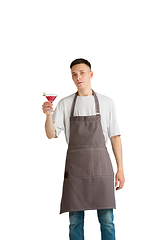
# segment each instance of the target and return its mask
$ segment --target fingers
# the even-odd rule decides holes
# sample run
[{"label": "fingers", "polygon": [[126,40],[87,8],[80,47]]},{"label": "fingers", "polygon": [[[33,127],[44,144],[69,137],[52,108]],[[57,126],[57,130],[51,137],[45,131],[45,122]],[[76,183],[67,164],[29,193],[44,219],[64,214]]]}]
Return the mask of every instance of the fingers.
[{"label": "fingers", "polygon": [[119,187],[117,184],[116,189],[117,190],[119,190],[123,188],[124,184],[124,182],[120,181],[119,182]]},{"label": "fingers", "polygon": [[52,114],[52,112],[46,112],[52,109],[53,111],[53,104],[50,102],[44,102],[44,104],[42,106],[43,113],[47,114],[48,115]]},{"label": "fingers", "polygon": [[117,191],[118,183],[118,178],[116,176],[116,180],[115,185]]},{"label": "fingers", "polygon": [[125,181],[124,174],[122,173],[117,173],[116,176],[116,180],[115,184],[116,190],[119,190],[123,188]]}]

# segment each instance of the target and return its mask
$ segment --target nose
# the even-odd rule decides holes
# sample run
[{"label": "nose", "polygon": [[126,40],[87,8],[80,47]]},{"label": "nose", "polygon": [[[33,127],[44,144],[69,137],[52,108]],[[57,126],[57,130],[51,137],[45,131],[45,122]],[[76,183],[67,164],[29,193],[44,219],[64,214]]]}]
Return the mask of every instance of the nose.
[{"label": "nose", "polygon": [[78,80],[80,80],[80,74],[78,72],[77,79]]}]

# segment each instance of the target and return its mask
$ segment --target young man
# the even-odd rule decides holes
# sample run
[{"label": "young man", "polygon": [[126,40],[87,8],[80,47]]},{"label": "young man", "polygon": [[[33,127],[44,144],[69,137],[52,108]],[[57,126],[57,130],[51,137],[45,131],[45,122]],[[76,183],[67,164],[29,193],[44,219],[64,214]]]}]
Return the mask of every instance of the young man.
[{"label": "young man", "polygon": [[[70,225],[69,227],[70,231],[69,235],[71,240],[84,240],[84,210],[92,210],[96,209],[101,228],[101,232],[102,240],[115,240],[115,229],[113,221],[113,209],[116,208],[115,203],[114,187],[117,190],[122,188],[125,182],[123,170],[122,157],[122,149],[119,129],[117,123],[114,102],[108,97],[95,92],[91,89],[91,80],[93,76],[93,72],[91,70],[91,65],[86,59],[76,59],[70,64],[72,78],[77,88],[78,92],[60,100],[53,114],[47,110],[53,109],[53,105],[49,102],[45,102],[43,105],[43,111],[46,115],[46,121],[45,126],[46,134],[49,139],[57,137],[60,134],[61,130],[64,130],[68,147],[65,170],[60,213],[69,212]],[[115,179],[115,187],[114,184],[114,175],[112,166],[106,146],[106,143],[109,136],[117,164],[117,171]]]}]

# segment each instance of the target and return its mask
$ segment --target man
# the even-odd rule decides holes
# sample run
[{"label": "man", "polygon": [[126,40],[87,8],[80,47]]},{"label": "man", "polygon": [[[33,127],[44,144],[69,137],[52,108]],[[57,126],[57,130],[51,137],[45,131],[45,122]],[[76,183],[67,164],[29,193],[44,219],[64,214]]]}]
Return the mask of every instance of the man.
[{"label": "man", "polygon": [[125,180],[123,171],[121,139],[116,117],[114,102],[108,97],[94,92],[91,87],[91,80],[93,77],[93,71],[91,71],[91,65],[86,59],[76,59],[70,64],[72,78],[77,88],[78,92],[60,100],[53,114],[48,110],[53,109],[53,105],[49,102],[45,102],[43,105],[43,111],[46,115],[46,121],[45,126],[46,134],[49,139],[57,137],[60,134],[61,130],[64,130],[68,147],[65,170],[60,213],[69,212],[70,225],[69,227],[70,231],[69,235],[71,240],[77,240],[84,239],[84,210],[91,210],[96,209],[101,228],[101,232],[102,240],[115,240],[115,229],[113,221],[113,209],[117,207],[115,206],[114,181],[114,175],[112,166],[106,146],[107,139],[110,138],[113,151],[117,164],[117,171],[115,179],[115,187],[117,191],[123,187]]}]

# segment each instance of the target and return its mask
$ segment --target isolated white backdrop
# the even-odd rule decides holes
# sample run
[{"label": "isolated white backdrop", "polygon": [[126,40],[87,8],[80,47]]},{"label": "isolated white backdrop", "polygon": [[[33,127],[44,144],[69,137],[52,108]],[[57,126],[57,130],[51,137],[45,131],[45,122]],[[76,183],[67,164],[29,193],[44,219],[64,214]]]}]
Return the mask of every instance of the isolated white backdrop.
[{"label": "isolated white backdrop", "polygon": [[[159,1],[144,1],[140,0],[130,1],[91,1],[87,0],[75,1],[39,1],[35,0],[21,1],[2,0],[0,4],[0,72],[1,88],[0,93],[1,114],[0,135],[1,139],[0,178],[0,239],[4,240],[15,239],[19,240],[32,239],[46,240],[57,239],[69,239],[68,235],[69,231],[68,227],[69,221],[67,213],[59,215],[60,202],[62,189],[65,159],[67,146],[63,132],[58,139],[47,140],[44,129],[45,116],[42,112],[42,105],[45,100],[42,96],[42,91],[58,93],[54,108],[60,99],[73,93],[76,89],[71,78],[69,66],[74,59],[80,57],[88,59],[91,63],[94,74],[92,81],[92,87],[95,91],[108,96],[115,101],[118,122],[122,137],[124,168],[126,180],[124,189],[116,192],[117,208],[114,212],[117,240],[154,239],[160,239],[159,228],[159,219],[160,209],[159,204],[160,200],[159,187],[159,143],[160,123],[159,104],[160,100],[159,91],[160,69],[160,10]],[[85,224],[85,232],[86,240],[95,239],[100,239],[100,228],[95,211],[86,211]],[[109,141],[107,145],[116,172],[116,165]]]}]

